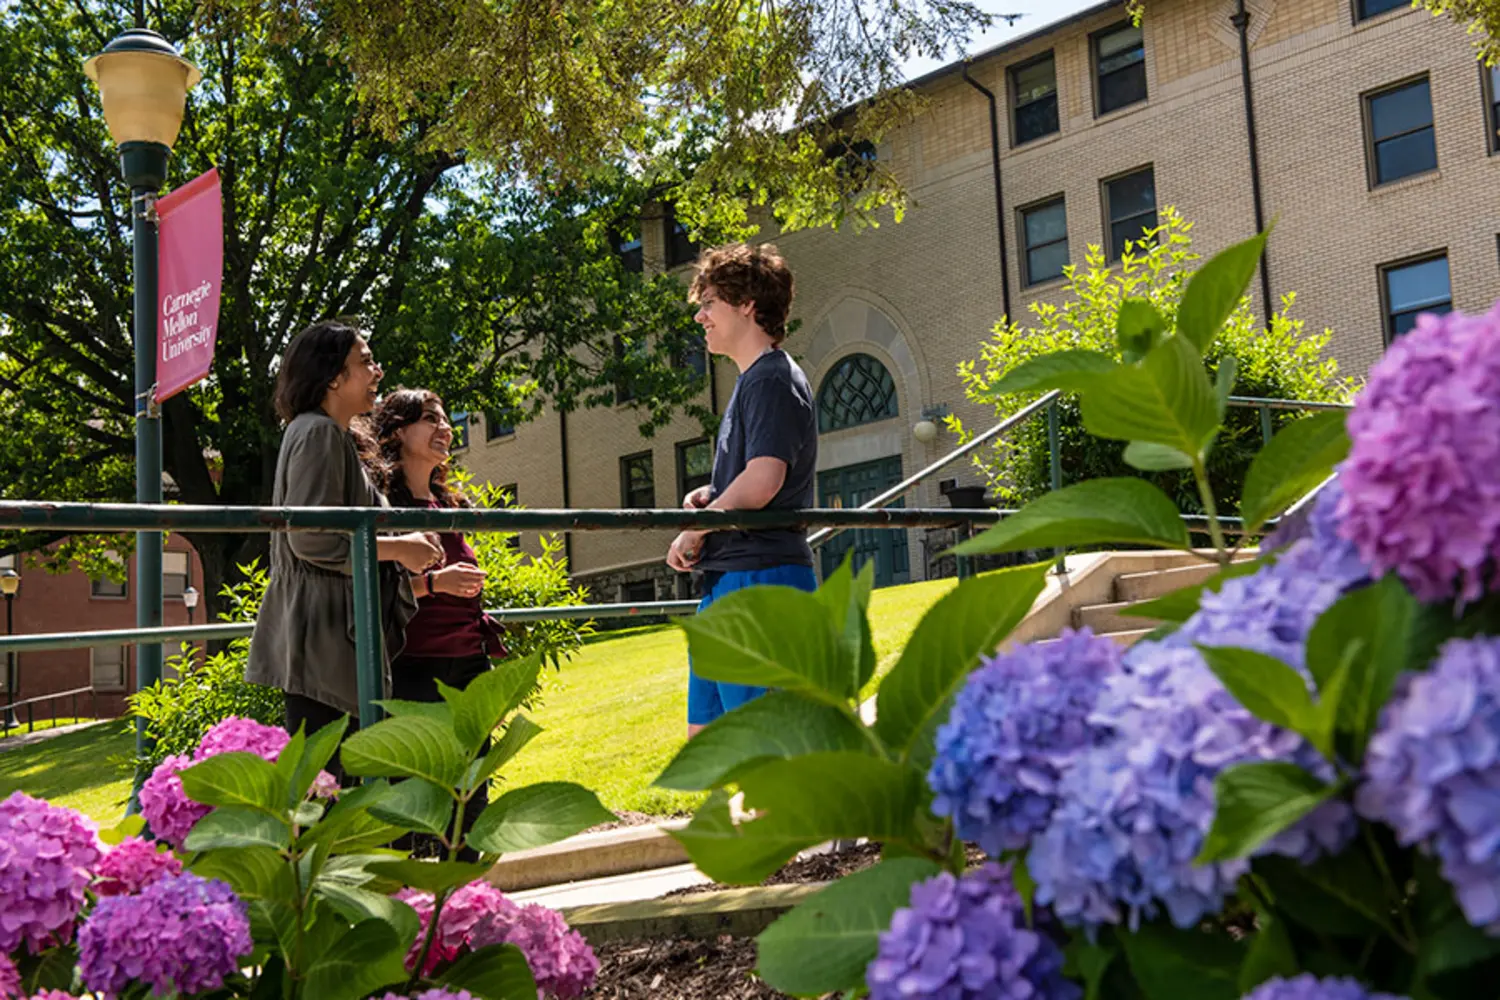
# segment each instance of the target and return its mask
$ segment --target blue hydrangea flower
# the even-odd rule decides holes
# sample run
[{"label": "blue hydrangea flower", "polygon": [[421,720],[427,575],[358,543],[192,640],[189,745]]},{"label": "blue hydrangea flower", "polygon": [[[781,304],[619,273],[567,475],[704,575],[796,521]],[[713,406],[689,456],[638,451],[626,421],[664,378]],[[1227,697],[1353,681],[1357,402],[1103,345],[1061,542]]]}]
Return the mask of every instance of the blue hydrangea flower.
[{"label": "blue hydrangea flower", "polygon": [[991,863],[957,878],[947,871],[911,887],[910,906],[896,911],[888,930],[881,934],[878,954],[866,971],[871,1000],[1078,1000],[1082,989],[1062,976],[1063,953],[1052,939],[1027,926],[1023,904],[1011,881],[1008,866]]},{"label": "blue hydrangea flower", "polygon": [[1343,978],[1318,979],[1310,974],[1303,974],[1291,979],[1277,978],[1266,981],[1245,997],[1244,1000],[1406,1000],[1391,994],[1370,992],[1367,988],[1353,979]]},{"label": "blue hydrangea flower", "polygon": [[969,679],[955,700],[949,721],[937,730],[936,757],[927,779],[936,796],[932,808],[938,816],[953,816],[959,837],[975,843],[991,855],[1023,847],[1046,825],[1058,801],[1057,787],[1063,773],[1081,751],[1100,743],[1107,733],[1087,720],[1105,678],[1119,672],[1122,649],[1112,640],[1069,628],[1053,643],[1024,645],[986,661]]},{"label": "blue hydrangea flower", "polygon": [[1420,845],[1434,854],[1470,923],[1500,937],[1500,637],[1448,640],[1427,673],[1406,675],[1384,710],[1364,760],[1364,780],[1356,794],[1356,807],[1363,816],[1390,825],[1402,845]]}]

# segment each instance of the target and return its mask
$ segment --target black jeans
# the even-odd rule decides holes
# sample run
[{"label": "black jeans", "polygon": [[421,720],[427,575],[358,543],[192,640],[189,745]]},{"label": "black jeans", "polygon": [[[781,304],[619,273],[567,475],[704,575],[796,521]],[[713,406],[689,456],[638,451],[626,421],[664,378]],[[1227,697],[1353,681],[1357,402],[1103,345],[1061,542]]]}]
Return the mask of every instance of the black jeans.
[{"label": "black jeans", "polygon": [[[319,730],[342,717],[345,713],[325,704],[305,696],[287,693],[285,697],[285,728],[289,734],[295,734],[300,726],[305,725],[304,736],[309,738]],[[340,786],[349,787],[343,771],[339,754],[335,753],[324,768],[338,780]],[[351,715],[344,739],[359,729],[359,718]]]},{"label": "black jeans", "polygon": [[[458,689],[464,689],[475,679],[490,670],[490,661],[485,653],[459,657],[436,657],[398,656],[392,664],[393,697],[401,701],[442,702],[437,685],[438,681]],[[408,850],[416,857],[436,856],[444,851],[437,838],[429,835],[413,833],[395,842],[392,846]],[[487,782],[478,789],[465,808],[462,827],[466,836],[488,804]],[[478,861],[479,851],[466,847],[459,855],[460,861]],[[485,747],[486,752],[490,748],[487,740]]]}]

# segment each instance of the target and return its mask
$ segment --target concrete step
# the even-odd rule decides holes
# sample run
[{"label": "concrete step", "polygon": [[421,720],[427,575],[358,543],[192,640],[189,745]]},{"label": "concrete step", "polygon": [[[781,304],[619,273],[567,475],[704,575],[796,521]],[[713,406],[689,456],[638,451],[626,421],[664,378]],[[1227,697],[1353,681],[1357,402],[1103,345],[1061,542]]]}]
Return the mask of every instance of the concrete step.
[{"label": "concrete step", "polygon": [[504,855],[491,870],[487,879],[498,888],[511,892],[646,871],[680,865],[688,860],[686,851],[667,831],[687,825],[685,819],[656,824],[621,828],[578,835],[548,846]]},{"label": "concrete step", "polygon": [[576,907],[633,902],[658,898],[677,889],[707,884],[713,881],[689,863],[662,868],[620,874],[601,878],[578,881],[507,893],[510,898],[519,904],[536,903],[560,910]]},{"label": "concrete step", "polygon": [[1137,630],[1145,627],[1153,627],[1161,622],[1151,619],[1132,616],[1123,613],[1128,609],[1137,606],[1140,602],[1125,601],[1112,603],[1089,605],[1075,609],[1073,613],[1073,623],[1075,628],[1089,627],[1096,635]]},{"label": "concrete step", "polygon": [[1203,562],[1147,572],[1137,572],[1119,575],[1115,580],[1114,597],[1117,602],[1143,601],[1161,596],[1181,588],[1201,583],[1213,576],[1220,568],[1214,563]]},{"label": "concrete step", "polygon": [[[1129,647],[1152,632],[1154,628],[1136,628],[1131,630],[1121,631],[1113,631],[1101,634],[1102,637],[1110,639],[1125,647]],[[1049,644],[1058,641],[1055,637],[1039,640],[1037,644]]]}]

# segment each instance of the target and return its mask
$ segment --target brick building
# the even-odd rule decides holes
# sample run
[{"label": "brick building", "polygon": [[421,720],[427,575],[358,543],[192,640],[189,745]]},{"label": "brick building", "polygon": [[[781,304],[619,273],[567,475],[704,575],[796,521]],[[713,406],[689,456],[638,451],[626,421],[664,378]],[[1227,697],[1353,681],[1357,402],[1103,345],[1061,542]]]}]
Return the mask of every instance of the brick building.
[{"label": "brick building", "polygon": [[[91,579],[82,572],[54,574],[20,565],[14,556],[0,557],[0,570],[18,570],[22,580],[13,601],[13,621],[15,634],[122,629],[135,627],[136,568],[134,558],[127,559],[127,577],[124,583]],[[135,650],[130,646],[107,647],[14,653],[16,685],[13,700],[0,694],[0,701],[22,701],[52,693],[94,686],[100,718],[123,715],[126,696],[135,690]],[[187,625],[189,617],[182,597],[189,586],[202,590],[202,569],[195,552],[179,533],[167,536],[163,556],[163,624]],[[0,693],[7,683],[4,658],[0,658]],[[57,703],[58,714],[72,714],[71,701]],[[51,709],[46,705],[37,705],[37,718],[46,718]],[[88,699],[79,699],[79,712],[88,715]],[[175,655],[177,647],[167,646],[164,655]],[[196,623],[205,621],[200,607]]]},{"label": "brick building", "polygon": [[[904,221],[861,233],[805,230],[776,240],[797,274],[796,333],[787,341],[820,398],[819,504],[852,506],[955,447],[946,431],[924,445],[911,432],[924,413],[957,412],[969,426],[988,426],[994,415],[965,401],[955,365],[974,356],[1001,314],[1025,315],[1028,304],[1057,294],[1063,262],[1081,263],[1085,244],[1102,244],[1114,253],[1169,204],[1195,224],[1195,248],[1206,256],[1255,232],[1255,198],[1246,110],[1248,78],[1264,218],[1278,220],[1264,279],[1253,284],[1257,314],[1264,315],[1264,296],[1297,292],[1296,315],[1314,329],[1333,328],[1332,350],[1347,374],[1362,375],[1422,308],[1483,310],[1500,297],[1500,71],[1481,67],[1460,27],[1395,0],[1247,0],[1242,24],[1235,0],[1152,0],[1141,29],[1130,27],[1122,3],[1110,2],[913,82],[932,101],[926,112],[877,151],[908,180],[914,203]],[[707,473],[708,445],[695,423],[681,419],[649,440],[636,435],[634,414],[601,409],[560,416],[553,411],[519,428],[492,427],[476,416],[464,461],[479,477],[515,485],[520,503],[533,507],[671,507]],[[571,540],[573,572],[601,601],[686,596],[687,585],[660,562],[671,536],[664,533],[578,533]],[[920,533],[866,532],[858,544],[877,555],[882,583],[922,578],[931,571]],[[694,250],[667,214],[645,212],[639,252],[647,269],[681,268]],[[736,377],[732,364],[718,360],[705,394],[720,412]],[[941,506],[938,482],[929,482],[909,502]],[[990,102],[997,102],[998,158],[992,154]],[[962,484],[979,482],[973,469],[958,464],[951,474]]]}]

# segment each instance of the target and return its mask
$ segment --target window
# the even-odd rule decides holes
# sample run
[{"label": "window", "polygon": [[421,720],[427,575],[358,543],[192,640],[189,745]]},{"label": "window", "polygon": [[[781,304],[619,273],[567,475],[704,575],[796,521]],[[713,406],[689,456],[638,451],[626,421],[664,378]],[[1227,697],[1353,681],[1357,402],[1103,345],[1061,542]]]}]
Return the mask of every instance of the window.
[{"label": "window", "polygon": [[1030,286],[1061,277],[1069,255],[1065,203],[1061,196],[1050,201],[1022,211],[1022,226],[1025,243],[1025,267],[1023,283]]},{"label": "window", "polygon": [[640,237],[617,233],[612,238],[613,247],[614,251],[619,258],[622,266],[627,272],[642,273],[643,269],[643,244]]},{"label": "window", "polygon": [[825,379],[818,395],[818,421],[820,434],[898,416],[897,390],[889,372],[878,360],[866,354],[853,354],[841,360]]},{"label": "window", "polygon": [[626,508],[655,508],[654,473],[653,456],[649,451],[638,454],[622,457],[620,461],[622,506]]},{"label": "window", "polygon": [[1014,145],[1020,145],[1059,131],[1059,116],[1054,53],[1049,52],[1042,56],[1010,70],[1013,107],[1012,135]]},{"label": "window", "polygon": [[1424,78],[1366,96],[1366,113],[1371,180],[1372,186],[1389,183],[1406,177],[1436,169],[1437,161],[1429,80]]},{"label": "window", "polygon": [[699,336],[691,336],[685,346],[676,353],[675,360],[676,367],[692,371],[698,377],[703,377],[707,372],[708,366],[707,361],[706,342]]},{"label": "window", "polygon": [[91,684],[97,691],[117,691],[124,690],[126,686],[126,673],[128,666],[128,647],[121,646],[91,647]]},{"label": "window", "polygon": [[492,441],[497,439],[511,436],[515,434],[515,426],[492,412],[487,412],[484,416],[486,432],[486,441]]},{"label": "window", "polygon": [[1095,35],[1093,39],[1096,87],[1096,117],[1147,99],[1147,86],[1143,32],[1141,27],[1126,23]]},{"label": "window", "polygon": [[873,172],[878,159],[878,150],[869,140],[860,140],[852,143],[841,138],[825,148],[825,154],[833,162],[843,190],[850,193],[856,193],[864,188]]},{"label": "window", "polygon": [[[91,598],[114,599],[123,599],[127,597],[128,592],[126,581],[117,582],[106,578],[91,578],[90,585],[90,594]],[[117,553],[112,550],[106,553],[110,560],[118,564],[121,560]],[[121,569],[123,574],[124,568],[122,564]]]},{"label": "window", "polygon": [[664,218],[664,232],[666,248],[666,267],[671,268],[694,261],[698,255],[699,247],[689,236],[685,226],[676,219],[675,212],[669,208]]},{"label": "window", "polygon": [[8,555],[0,556],[0,570],[20,571],[17,562],[17,557],[14,553]]},{"label": "window", "polygon": [[712,471],[712,446],[710,441],[705,438],[694,441],[681,443],[676,446],[677,474],[679,495],[684,497],[693,490],[710,483]]},{"label": "window", "polygon": [[1396,9],[1411,9],[1411,0],[1356,0],[1356,20],[1365,20]]},{"label": "window", "polygon": [[163,597],[181,599],[189,583],[189,555],[184,552],[164,551],[162,555]]},{"label": "window", "polygon": [[[628,347],[623,337],[615,336],[613,343],[613,349],[617,364],[623,365],[630,361],[638,361],[648,355],[650,350],[649,345],[643,340],[631,343]],[[634,401],[638,395],[638,389],[634,379],[630,378],[624,371],[617,373],[615,384],[615,405],[622,405]]]},{"label": "window", "polygon": [[1382,270],[1382,277],[1385,318],[1385,335],[1387,343],[1412,329],[1420,313],[1444,314],[1452,310],[1448,259],[1445,254],[1386,266]]},{"label": "window", "polygon": [[456,452],[467,448],[469,444],[469,427],[470,423],[469,414],[464,412],[450,414],[450,422],[452,429],[452,439],[449,451]]},{"label": "window", "polygon": [[1488,68],[1481,67],[1485,82],[1485,96],[1487,107],[1487,116],[1491,152],[1500,154],[1500,62]]},{"label": "window", "polygon": [[644,580],[628,582],[621,585],[620,592],[622,603],[636,603],[651,602],[656,600],[656,588],[654,580]]},{"label": "window", "polygon": [[1110,260],[1118,260],[1123,256],[1127,243],[1138,242],[1145,238],[1146,231],[1157,227],[1157,218],[1153,167],[1147,167],[1132,173],[1104,182],[1104,196]]}]

